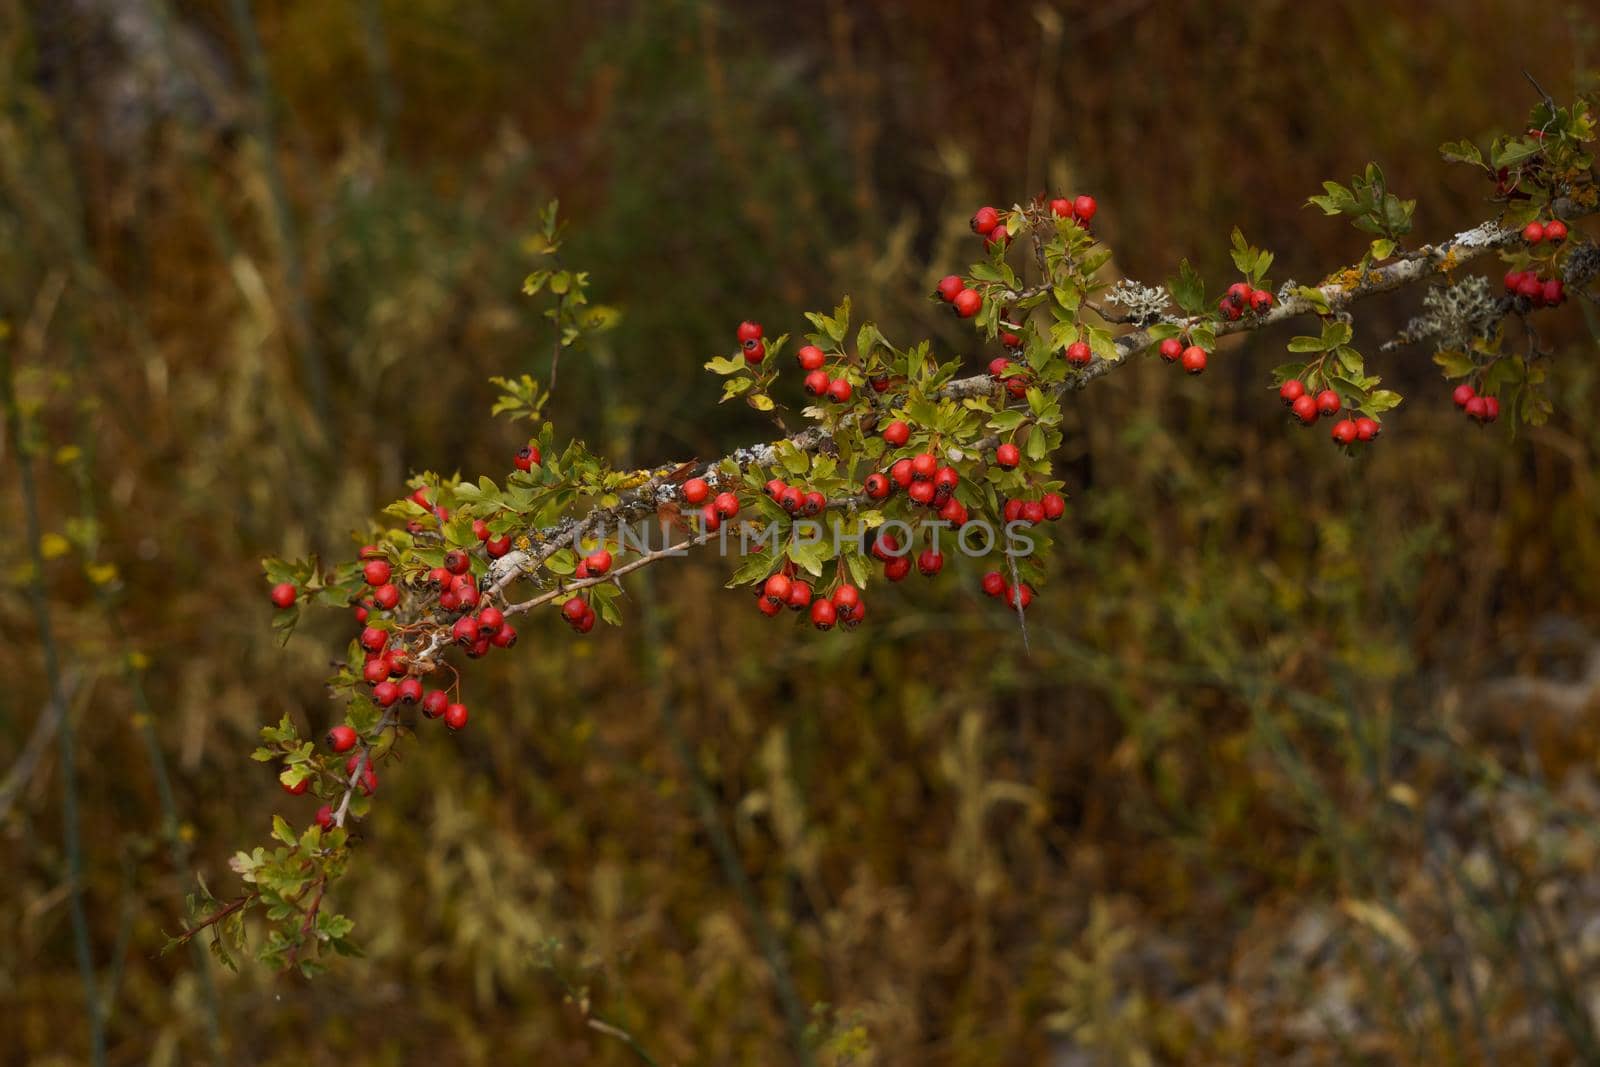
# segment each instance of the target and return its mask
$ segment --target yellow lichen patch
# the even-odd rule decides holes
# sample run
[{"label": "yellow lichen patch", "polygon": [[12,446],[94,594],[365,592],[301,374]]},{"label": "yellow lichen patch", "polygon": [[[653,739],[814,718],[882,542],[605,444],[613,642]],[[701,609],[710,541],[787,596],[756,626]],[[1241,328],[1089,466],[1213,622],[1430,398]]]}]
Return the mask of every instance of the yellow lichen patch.
[{"label": "yellow lichen patch", "polygon": [[532,546],[532,540],[525,534],[518,536],[513,543],[518,550],[526,552],[530,550]]}]

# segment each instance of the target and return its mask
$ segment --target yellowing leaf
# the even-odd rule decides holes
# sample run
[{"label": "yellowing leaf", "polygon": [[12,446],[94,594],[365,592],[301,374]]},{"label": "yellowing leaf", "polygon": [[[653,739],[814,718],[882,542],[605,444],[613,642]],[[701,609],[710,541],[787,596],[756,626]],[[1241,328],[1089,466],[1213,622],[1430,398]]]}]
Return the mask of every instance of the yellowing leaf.
[{"label": "yellowing leaf", "polygon": [[85,573],[93,584],[103,586],[109,584],[117,580],[119,573],[115,564],[109,563],[94,563],[86,566]]}]

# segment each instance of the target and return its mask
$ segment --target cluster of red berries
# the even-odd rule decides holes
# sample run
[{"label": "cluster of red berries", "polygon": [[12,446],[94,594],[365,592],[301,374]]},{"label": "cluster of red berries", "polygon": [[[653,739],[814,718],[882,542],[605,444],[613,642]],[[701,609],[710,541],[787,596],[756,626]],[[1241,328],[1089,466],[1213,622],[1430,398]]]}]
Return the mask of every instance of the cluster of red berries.
[{"label": "cluster of red berries", "polygon": [[1031,525],[1047,520],[1054,521],[1061,519],[1065,510],[1065,499],[1060,493],[1050,492],[1037,499],[1008,498],[1002,506],[1002,516],[1006,523],[1021,522]]},{"label": "cluster of red berries", "polygon": [[1495,396],[1480,396],[1472,385],[1464,383],[1455,388],[1453,392],[1454,403],[1471,419],[1484,424],[1495,421],[1499,414],[1499,402]]},{"label": "cluster of red berries", "polygon": [[1092,196],[1080,195],[1073,198],[1055,198],[1050,201],[1050,209],[1056,217],[1073,219],[1080,227],[1087,228],[1097,211],[1097,203]]},{"label": "cluster of red berries", "polygon": [[1020,607],[1025,610],[1032,602],[1034,594],[1028,583],[1019,583],[1014,588],[1000,571],[989,571],[981,578],[981,588],[986,595],[1001,599],[1011,608]]},{"label": "cluster of red berries", "polygon": [[981,310],[983,302],[982,294],[967,286],[960,276],[951,274],[941,279],[936,288],[937,296],[950,306],[960,318],[971,318]]},{"label": "cluster of red berries", "polygon": [[1219,301],[1218,308],[1222,315],[1230,321],[1237,321],[1247,309],[1257,314],[1264,314],[1271,309],[1274,303],[1274,296],[1268,291],[1255,289],[1246,282],[1237,282],[1230,286],[1224,297]]},{"label": "cluster of red berries", "polygon": [[1562,243],[1568,235],[1568,229],[1565,223],[1557,218],[1547,222],[1533,221],[1526,224],[1522,231],[1522,238],[1530,245],[1537,245],[1546,241],[1556,245]]},{"label": "cluster of red berries", "polygon": [[[435,507],[429,499],[427,488],[423,485],[412,492],[411,498],[417,505],[434,514],[441,527],[449,520],[451,515],[450,510],[441,506]],[[418,520],[412,519],[407,524],[408,531],[414,534],[422,531],[424,525]]]},{"label": "cluster of red berries", "polygon": [[1159,353],[1167,363],[1180,363],[1188,374],[1200,374],[1206,369],[1208,358],[1207,350],[1197,345],[1185,345],[1178,338],[1166,338],[1159,344]]},{"label": "cluster of red berries", "polygon": [[820,514],[827,506],[826,496],[820,492],[789,485],[781,479],[775,478],[768,481],[764,487],[768,496],[790,515],[809,517]]},{"label": "cluster of red berries", "polygon": [[813,625],[820,630],[829,630],[837,623],[853,629],[865,619],[865,606],[857,587],[847,584],[840,584],[831,595],[815,595],[810,583],[793,575],[792,566],[786,564],[783,570],[773,574],[755,587],[758,609],[767,617],[776,616],[786,607],[795,612],[807,612]]},{"label": "cluster of red berries", "polygon": [[733,518],[738,514],[740,506],[737,495],[732,492],[724,491],[711,498],[709,482],[705,478],[693,477],[682,483],[681,494],[685,502],[693,506],[701,507],[702,525],[707,532],[716,532],[723,521]]},{"label": "cluster of red berries", "polygon": [[764,360],[766,353],[763,337],[763,328],[761,324],[746,320],[740,323],[737,329],[737,336],[746,362],[752,365],[759,364]]},{"label": "cluster of red berries", "polygon": [[1503,279],[1505,290],[1508,295],[1526,299],[1532,308],[1558,307],[1566,301],[1564,283],[1560,278],[1542,279],[1535,269],[1508,272]]},{"label": "cluster of red berries", "polygon": [[[1331,389],[1324,389],[1314,395],[1308,392],[1304,383],[1297,379],[1288,379],[1279,388],[1279,397],[1302,424],[1309,426],[1322,417],[1332,417],[1339,414],[1343,406],[1339,394]],[[1332,428],[1331,437],[1335,443],[1346,446],[1375,439],[1381,433],[1381,426],[1376,420],[1363,416],[1354,419],[1346,417],[1338,420]]]},{"label": "cluster of red berries", "polygon": [[985,206],[978,209],[970,219],[971,229],[984,240],[985,248],[991,250],[997,245],[1003,247],[1009,244],[1010,234],[1001,220],[1000,213],[993,206]]},{"label": "cluster of red berries", "polygon": [[1025,396],[1029,381],[1029,377],[1026,372],[1009,375],[1005,373],[1012,365],[1012,361],[1006,357],[997,357],[988,364],[988,373],[995,381],[1003,381],[1009,395],[1016,400]]},{"label": "cluster of red berries", "polygon": [[[884,500],[897,488],[904,490],[913,503],[939,511],[940,517],[958,527],[968,520],[967,510],[954,496],[954,491],[960,480],[959,474],[953,467],[941,464],[932,452],[923,452],[914,456],[900,459],[892,464],[887,473],[875,472],[865,480],[863,488],[868,497],[874,500]],[[897,420],[888,425],[883,432],[884,439],[894,447],[902,447],[908,439],[909,430],[906,424]]]},{"label": "cluster of red berries", "polygon": [[[880,528],[876,533],[870,552],[873,557],[883,563],[883,574],[889,582],[899,582],[909,575],[913,565],[913,560],[909,551],[902,552],[899,540],[891,533]],[[931,577],[943,569],[943,555],[930,546],[916,558],[916,565],[923,574]]]}]

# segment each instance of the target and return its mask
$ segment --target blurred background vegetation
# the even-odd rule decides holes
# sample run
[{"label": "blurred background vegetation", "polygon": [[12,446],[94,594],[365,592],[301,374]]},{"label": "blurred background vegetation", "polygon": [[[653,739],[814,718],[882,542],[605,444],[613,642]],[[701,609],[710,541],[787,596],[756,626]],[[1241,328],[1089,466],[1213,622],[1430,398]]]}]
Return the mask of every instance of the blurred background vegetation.
[{"label": "blurred background vegetation", "polygon": [[[1211,4],[524,3],[513,0],[0,0],[0,299],[41,514],[42,582],[77,750],[89,935],[114,1064],[634,1063],[637,1051],[584,1013],[628,1033],[660,1063],[823,1064],[1600,1062],[1600,698],[1600,509],[1596,309],[1582,300],[1544,319],[1557,415],[1532,432],[1467,425],[1421,350],[1381,361],[1408,400],[1358,459],[1291,428],[1265,384],[1287,333],[1236,338],[1198,381],[1145,364],[1096,384],[1058,462],[1073,494],[1057,572],[1030,614],[1031,654],[969,570],[870,594],[872,622],[853,635],[762,624],[714,558],[666,567],[630,587],[629,625],[580,641],[546,618],[472,679],[473,727],[408,747],[340,897],[368,953],[314,983],[158,951],[197,875],[229,895],[228,855],[263,840],[272,811],[310,819],[248,755],[258,728],[284,714],[319,732],[333,710],[319,688],[347,620],[322,619],[277,648],[258,562],[264,554],[346,553],[413,468],[501,473],[519,440],[488,416],[491,374],[548,374],[549,326],[518,288],[532,260],[519,242],[554,196],[573,223],[565,254],[624,315],[603,348],[564,359],[551,418],[625,462],[709,457],[767,434],[699,369],[747,316],[780,333],[847,293],[895,339],[930,336],[979,367],[991,357],[925,299],[934,279],[974,258],[967,214],[1044,190],[1094,193],[1119,272],[1155,282],[1185,254],[1222,281],[1231,226],[1278,254],[1276,278],[1309,282],[1361,253],[1362,235],[1302,205],[1320,185],[1378,159],[1430,238],[1486,218],[1485,188],[1436,156],[1441,140],[1518,128],[1534,98],[1524,68],[1560,99],[1593,85],[1600,39],[1579,6]],[[67,905],[60,762],[38,627],[18,453],[8,436],[0,517],[0,870],[0,1061],[83,1063],[89,1046]],[[1356,342],[1373,353],[1415,307],[1415,291],[1365,308]],[[760,944],[764,927],[782,947],[783,980]],[[732,845],[747,886],[718,857]]]}]

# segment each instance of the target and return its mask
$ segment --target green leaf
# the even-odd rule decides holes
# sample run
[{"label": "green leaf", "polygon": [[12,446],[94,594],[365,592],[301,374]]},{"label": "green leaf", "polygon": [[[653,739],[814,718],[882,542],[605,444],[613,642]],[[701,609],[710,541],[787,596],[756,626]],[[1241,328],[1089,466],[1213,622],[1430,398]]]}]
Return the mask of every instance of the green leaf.
[{"label": "green leaf", "polygon": [[735,373],[745,367],[746,363],[742,355],[726,357],[715,357],[704,364],[705,369],[709,370],[719,375],[727,375]]},{"label": "green leaf", "polygon": [[1205,306],[1205,292],[1203,279],[1185,258],[1180,263],[1179,277],[1168,280],[1167,287],[1177,305],[1191,315],[1201,314]]},{"label": "green leaf", "polygon": [[1045,433],[1042,427],[1036,424],[1031,428],[1027,440],[1025,450],[1028,457],[1034,460],[1043,460],[1048,454],[1048,447]]},{"label": "green leaf", "polygon": [[1447,142],[1440,147],[1441,157],[1448,162],[1460,162],[1480,166],[1484,165],[1481,150],[1471,141],[1461,140],[1452,142]]},{"label": "green leaf", "polygon": [[1473,360],[1463,352],[1448,350],[1441,350],[1434,353],[1433,361],[1442,368],[1445,377],[1452,380],[1466,377],[1474,371],[1476,366]]}]

